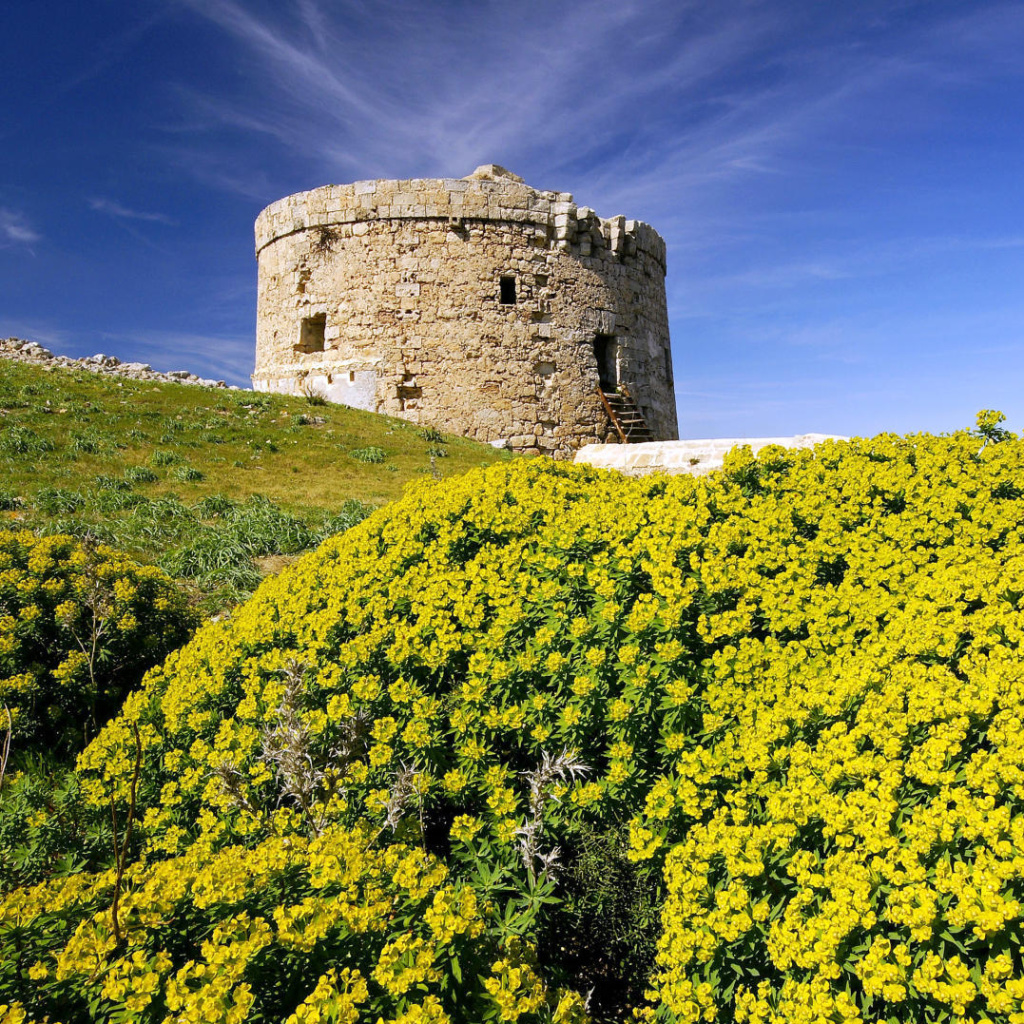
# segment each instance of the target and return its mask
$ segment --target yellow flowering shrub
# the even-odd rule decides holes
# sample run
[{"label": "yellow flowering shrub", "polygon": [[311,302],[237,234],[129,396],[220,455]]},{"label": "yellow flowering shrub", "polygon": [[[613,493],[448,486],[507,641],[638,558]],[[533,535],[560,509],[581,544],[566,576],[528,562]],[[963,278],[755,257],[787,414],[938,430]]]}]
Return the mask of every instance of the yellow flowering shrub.
[{"label": "yellow flowering shrub", "polygon": [[108,547],[87,545],[66,535],[40,537],[26,530],[0,530],[0,731],[11,725],[13,747],[44,746],[69,756],[78,752],[83,734],[95,735],[100,725],[119,708],[126,693],[140,682],[146,671],[186,639],[196,624],[182,592],[166,574],[154,567],[141,565]]},{"label": "yellow flowering shrub", "polygon": [[[115,873],[80,874],[11,892],[0,903],[0,1000],[29,1018],[71,1021],[575,1021],[613,1018],[671,1022],[1024,1021],[1024,658],[1024,445],[986,412],[977,431],[824,443],[812,451],[736,450],[715,476],[631,479],[568,465],[526,460],[419,487],[266,583],[230,620],[208,625],[153,672],[79,759],[80,786],[91,803],[127,814],[141,745],[136,797],[139,844],[124,873],[114,922]],[[635,871],[656,882],[647,977],[633,977],[610,956],[586,966],[562,925],[581,835],[624,830]]]},{"label": "yellow flowering shrub", "polygon": [[84,874],[15,891],[0,906],[0,935],[7,941],[0,967],[0,983],[18,992],[21,1007],[38,1013],[60,1011],[63,1020],[172,1020],[180,1024],[225,1024],[254,1019],[305,1022],[379,1020],[453,1021],[452,1008],[473,1014],[470,1019],[582,1021],[582,1000],[548,988],[531,970],[528,953],[513,935],[504,942],[488,933],[487,920],[493,913],[464,882],[453,881],[443,863],[418,848],[396,843],[376,844],[374,833],[331,825],[312,838],[274,836],[246,849],[232,845],[214,854],[196,845],[186,854],[146,864],[139,860],[127,872],[115,930],[111,899],[116,873]]}]

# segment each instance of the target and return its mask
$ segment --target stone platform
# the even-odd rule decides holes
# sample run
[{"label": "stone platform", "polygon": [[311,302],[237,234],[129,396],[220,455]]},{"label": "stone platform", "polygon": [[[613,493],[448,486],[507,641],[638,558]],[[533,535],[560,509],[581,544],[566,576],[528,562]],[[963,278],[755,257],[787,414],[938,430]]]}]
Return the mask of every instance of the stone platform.
[{"label": "stone platform", "polygon": [[767,446],[774,445],[786,448],[808,448],[828,440],[849,440],[844,436],[816,433],[785,437],[753,438],[724,438],[650,442],[634,444],[590,444],[576,451],[575,461],[636,476],[654,473],[699,475],[722,468],[725,454],[736,446],[750,446],[754,453]]}]

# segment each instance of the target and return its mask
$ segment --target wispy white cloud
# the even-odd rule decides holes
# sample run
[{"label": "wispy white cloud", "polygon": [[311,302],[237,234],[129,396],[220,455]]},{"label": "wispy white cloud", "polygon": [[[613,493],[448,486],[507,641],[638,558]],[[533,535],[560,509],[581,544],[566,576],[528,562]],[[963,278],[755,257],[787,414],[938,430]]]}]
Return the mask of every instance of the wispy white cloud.
[{"label": "wispy white cloud", "polygon": [[88,204],[91,209],[118,219],[160,223],[168,225],[176,225],[174,219],[164,213],[139,211],[127,207],[113,200],[98,197],[88,199]]},{"label": "wispy white cloud", "polygon": [[119,353],[129,352],[133,360],[150,362],[154,368],[165,372],[186,369],[199,375],[249,387],[254,358],[253,338],[249,333],[242,335],[210,335],[169,330],[146,330],[127,333],[105,333],[99,336],[102,342]]},{"label": "wispy white cloud", "polygon": [[[658,121],[677,117],[688,94],[703,107],[731,101],[696,92],[761,44],[775,28],[774,19],[745,4],[721,16],[705,17],[696,3],[593,2],[585,6],[549,4],[540,18],[534,6],[486,2],[443,9],[406,0],[381,0],[371,11],[362,4],[301,1],[296,19],[293,5],[258,12],[233,0],[191,0],[192,9],[227,32],[262,72],[253,90],[231,96],[189,93],[195,127],[219,125],[272,137],[320,172],[337,178],[468,173],[477,164],[492,160],[550,175],[601,155],[601,163],[615,162],[621,134],[659,133]],[[757,155],[748,149],[728,155],[738,167],[755,168]],[[535,180],[540,187],[564,187],[564,181]]]},{"label": "wispy white cloud", "polygon": [[[784,4],[775,5],[777,15],[733,62],[721,62],[718,68],[727,84],[712,104],[701,103],[706,85],[674,97],[676,104],[706,106],[706,116],[677,120],[670,130],[601,164],[582,179],[602,209],[638,213],[655,223],[673,246],[698,250],[737,240],[757,246],[750,189],[765,181],[786,182],[796,200],[802,183],[811,186],[835,173],[842,161],[865,153],[888,136],[907,144],[921,128],[933,128],[949,115],[947,90],[958,87],[964,75],[995,77],[1008,72],[1019,78],[1024,71],[1016,56],[1024,42],[1024,8],[1018,2],[979,3],[967,13],[909,20],[872,45],[836,45],[834,35],[823,38],[797,31]],[[752,62],[763,70],[739,85],[726,74],[738,65],[748,70]],[[799,203],[790,201],[791,216],[800,217]],[[777,217],[785,207],[772,197]]]},{"label": "wispy white cloud", "polygon": [[[843,13],[827,19],[828,31],[817,31],[799,4],[735,0],[706,5],[690,0],[595,0],[586,4],[553,2],[543,7],[490,0],[441,7],[412,0],[380,0],[371,7],[353,0],[292,0],[260,7],[237,0],[179,0],[182,6],[221,29],[238,47],[230,57],[244,72],[244,88],[214,93],[185,89],[189,133],[224,138],[224,129],[276,142],[272,150],[310,185],[375,176],[458,175],[491,160],[507,165],[537,186],[567,189],[604,214],[623,212],[653,221],[675,246],[709,238],[708,221],[727,219],[733,230],[745,214],[744,183],[807,169],[821,157],[810,149],[814,139],[847,123],[855,133],[876,119],[878,98],[910,104],[915,83],[935,86],[948,78],[958,46],[975,66],[1006,50],[1024,34],[1024,14],[1016,3],[981,3],[970,13],[895,26],[899,13],[879,7],[880,43],[867,47],[835,42]],[[207,146],[197,175],[248,198],[277,199],[272,184],[241,173],[229,144],[219,154]],[[193,140],[184,163],[201,147]]]},{"label": "wispy white cloud", "polygon": [[34,341],[55,352],[62,353],[69,337],[66,331],[44,321],[4,317],[0,317],[0,336],[17,338],[28,341]]},{"label": "wispy white cloud", "polygon": [[25,215],[18,211],[8,208],[0,207],[0,247],[4,247],[16,245],[30,245],[41,240],[41,235],[31,224]]}]

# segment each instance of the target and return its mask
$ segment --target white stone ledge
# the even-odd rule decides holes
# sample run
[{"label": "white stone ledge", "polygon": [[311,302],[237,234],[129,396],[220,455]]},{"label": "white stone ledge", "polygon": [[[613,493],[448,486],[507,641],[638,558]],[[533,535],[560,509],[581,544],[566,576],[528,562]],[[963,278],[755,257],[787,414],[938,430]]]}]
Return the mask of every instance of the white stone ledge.
[{"label": "white stone ledge", "polygon": [[726,438],[649,442],[636,444],[593,444],[585,446],[577,451],[574,461],[635,476],[656,473],[700,475],[722,468],[725,455],[736,446],[749,446],[755,454],[765,447],[774,445],[789,449],[796,448],[809,448],[826,441],[844,441],[849,439],[839,435],[810,433],[787,437],[751,438]]}]

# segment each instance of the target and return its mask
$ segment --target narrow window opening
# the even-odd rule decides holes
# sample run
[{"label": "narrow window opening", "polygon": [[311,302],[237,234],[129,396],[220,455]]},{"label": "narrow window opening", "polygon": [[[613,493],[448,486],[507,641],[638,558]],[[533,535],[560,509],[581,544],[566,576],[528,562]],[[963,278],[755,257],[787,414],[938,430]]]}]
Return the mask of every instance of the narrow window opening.
[{"label": "narrow window opening", "polygon": [[602,391],[610,393],[616,392],[618,387],[618,350],[617,339],[612,335],[597,334],[594,340],[594,350],[598,368],[599,384]]},{"label": "narrow window opening", "polygon": [[326,313],[321,313],[308,317],[304,317],[301,322],[299,342],[296,347],[298,351],[306,353],[323,352],[325,347]]},{"label": "narrow window opening", "polygon": [[673,374],[672,357],[670,349],[667,347],[664,351],[665,366],[666,376],[669,382],[673,383]]},{"label": "narrow window opening", "polygon": [[500,303],[504,305],[512,305],[516,304],[516,282],[514,277],[510,276],[502,276],[500,279]]},{"label": "narrow window opening", "polygon": [[354,371],[349,371],[348,378],[349,376],[349,381],[350,383],[354,383],[356,378],[355,373]]},{"label": "narrow window opening", "polygon": [[420,402],[423,392],[421,387],[417,385],[415,374],[403,373],[401,382],[397,387],[397,394],[401,411],[414,410],[420,408]]}]

